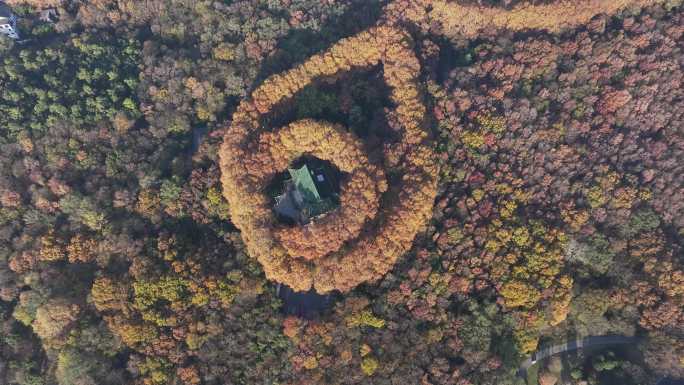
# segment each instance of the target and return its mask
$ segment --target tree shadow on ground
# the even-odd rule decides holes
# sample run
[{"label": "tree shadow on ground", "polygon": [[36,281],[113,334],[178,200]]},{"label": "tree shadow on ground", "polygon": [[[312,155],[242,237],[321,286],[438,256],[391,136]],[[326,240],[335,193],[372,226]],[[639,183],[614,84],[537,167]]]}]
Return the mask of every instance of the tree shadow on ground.
[{"label": "tree shadow on ground", "polygon": [[278,43],[275,52],[264,60],[254,85],[260,84],[267,77],[287,70],[302,62],[315,53],[323,51],[342,38],[352,36],[376,23],[381,14],[382,3],[373,1],[362,1],[351,5],[347,11],[341,15],[331,18],[319,31],[308,29],[294,29]]}]

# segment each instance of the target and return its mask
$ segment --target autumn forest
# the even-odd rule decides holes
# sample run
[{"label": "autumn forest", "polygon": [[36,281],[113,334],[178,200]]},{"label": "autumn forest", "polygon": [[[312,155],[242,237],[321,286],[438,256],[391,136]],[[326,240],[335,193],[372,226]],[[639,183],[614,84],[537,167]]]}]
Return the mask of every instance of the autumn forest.
[{"label": "autumn forest", "polygon": [[0,10],[16,18],[17,38],[0,31],[0,385],[316,385],[320,384],[433,385],[661,385],[684,383],[684,3],[676,0],[5,0]]}]

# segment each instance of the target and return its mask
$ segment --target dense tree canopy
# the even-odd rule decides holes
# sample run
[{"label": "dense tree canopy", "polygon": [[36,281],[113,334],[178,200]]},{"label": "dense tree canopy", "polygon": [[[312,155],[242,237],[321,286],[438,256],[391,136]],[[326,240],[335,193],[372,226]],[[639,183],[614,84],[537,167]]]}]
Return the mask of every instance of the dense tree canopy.
[{"label": "dense tree canopy", "polygon": [[[220,152],[223,189],[231,209],[231,219],[241,231],[249,251],[263,265],[268,278],[285,283],[297,290],[307,290],[313,286],[321,293],[335,289],[347,291],[362,282],[379,279],[391,268],[395,260],[409,249],[416,233],[427,222],[436,190],[437,168],[422,127],[425,108],[420,102],[417,81],[419,63],[411,51],[410,38],[401,30],[380,26],[343,40],[284,74],[270,77],[252,93],[252,97],[242,102],[234,114],[231,128],[226,131]],[[362,154],[359,144],[344,152],[328,151],[329,147],[345,150],[339,143],[343,141],[323,132],[317,135],[316,125],[299,121],[271,135],[282,136],[281,145],[269,146],[269,139],[261,140],[259,148],[248,140],[259,130],[259,116],[268,112],[276,105],[285,101],[317,78],[333,76],[342,71],[371,66],[380,62],[383,66],[384,78],[391,90],[390,98],[396,105],[395,117],[401,141],[387,144],[384,166],[404,175],[400,181],[389,186],[390,197],[379,205],[379,194],[387,190],[386,183],[375,165],[361,161]],[[274,218],[268,207],[271,201],[261,192],[270,178],[302,153],[333,161],[341,170],[352,174],[350,184],[343,188],[341,210],[330,215],[332,221],[337,221],[337,213],[349,232],[347,237],[325,245],[330,248],[318,255],[306,251],[302,254],[292,239],[286,239],[280,246],[269,232]],[[307,224],[307,230],[311,233],[330,231],[324,218],[323,223]],[[363,200],[361,211],[353,206],[349,209],[348,191]],[[296,236],[291,230],[277,236]],[[340,247],[342,242],[351,242],[349,249]],[[288,142],[297,147],[297,151],[288,150]],[[365,223],[365,219],[374,219],[372,226]],[[361,226],[368,227],[360,234]]]},{"label": "dense tree canopy", "polygon": [[[212,1],[149,0],[45,1],[10,0],[23,41],[0,40],[0,383],[9,385],[232,384],[652,384],[661,377],[683,378],[684,336],[684,97],[682,55],[684,12],[680,0],[548,0],[370,1],[364,0]],[[340,206],[311,225],[287,226],[275,221],[263,185],[303,154],[327,159],[342,171]],[[635,336],[635,343],[582,350],[541,360],[521,377],[516,373],[531,351],[592,335]],[[293,292],[278,281],[300,290],[313,288],[331,294],[316,298],[325,304],[319,313],[302,312]],[[56,8],[55,23],[40,19],[40,9]]]}]

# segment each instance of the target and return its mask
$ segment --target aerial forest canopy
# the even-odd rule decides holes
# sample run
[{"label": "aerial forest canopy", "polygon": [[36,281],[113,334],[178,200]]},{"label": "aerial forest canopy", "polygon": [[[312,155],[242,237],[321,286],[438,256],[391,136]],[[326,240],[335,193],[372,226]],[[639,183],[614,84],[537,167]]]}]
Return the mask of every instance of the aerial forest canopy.
[{"label": "aerial forest canopy", "polygon": [[[430,216],[436,192],[438,167],[432,150],[426,142],[427,133],[421,128],[426,110],[420,101],[417,80],[420,65],[413,52],[410,38],[400,29],[381,26],[342,41],[284,74],[270,77],[252,93],[252,98],[240,104],[233,116],[231,128],[226,131],[220,152],[223,190],[230,205],[231,219],[241,231],[248,250],[263,265],[267,278],[285,283],[297,290],[307,290],[313,286],[319,293],[335,289],[347,291],[362,282],[380,279],[410,247],[417,231],[425,225]],[[371,164],[364,158],[364,151],[350,134],[328,128],[325,123],[301,120],[259,139],[255,145],[247,141],[252,131],[258,130],[259,116],[293,95],[319,77],[337,75],[339,71],[371,66],[379,62],[383,65],[383,77],[391,89],[390,99],[397,106],[394,116],[401,141],[386,144],[382,165]],[[340,169],[351,174],[349,182],[342,186],[341,208],[306,226],[301,231],[287,231],[277,236],[271,233],[274,218],[268,207],[269,202],[261,192],[264,183],[302,154],[308,154],[329,160]],[[388,197],[379,206],[380,194],[388,190],[382,167],[401,174],[401,179],[389,187]],[[304,242],[313,242],[335,247],[315,253],[295,246]]]},{"label": "aerial forest canopy", "polygon": [[[0,34],[0,383],[9,385],[230,384],[540,384],[652,384],[684,378],[684,10],[681,0],[284,0],[192,1],[170,0],[6,0],[7,7],[16,17],[19,40]],[[289,311],[293,291],[316,291],[327,307],[313,315]],[[291,211],[322,200],[326,188],[333,204],[287,221],[275,209],[286,197]],[[576,340],[596,345],[578,350]]]}]

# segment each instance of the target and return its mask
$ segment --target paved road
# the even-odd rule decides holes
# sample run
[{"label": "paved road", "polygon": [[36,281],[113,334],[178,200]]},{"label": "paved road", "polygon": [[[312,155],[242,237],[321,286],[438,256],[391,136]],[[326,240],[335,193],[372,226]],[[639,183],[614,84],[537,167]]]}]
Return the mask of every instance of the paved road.
[{"label": "paved road", "polygon": [[684,379],[673,379],[665,377],[663,377],[654,385],[684,385]]},{"label": "paved road", "polygon": [[525,376],[528,368],[536,362],[551,356],[565,352],[589,347],[606,345],[631,344],[636,342],[637,338],[633,337],[619,336],[594,336],[581,339],[572,340],[562,344],[552,346],[538,350],[522,363],[518,372],[518,375]]}]

